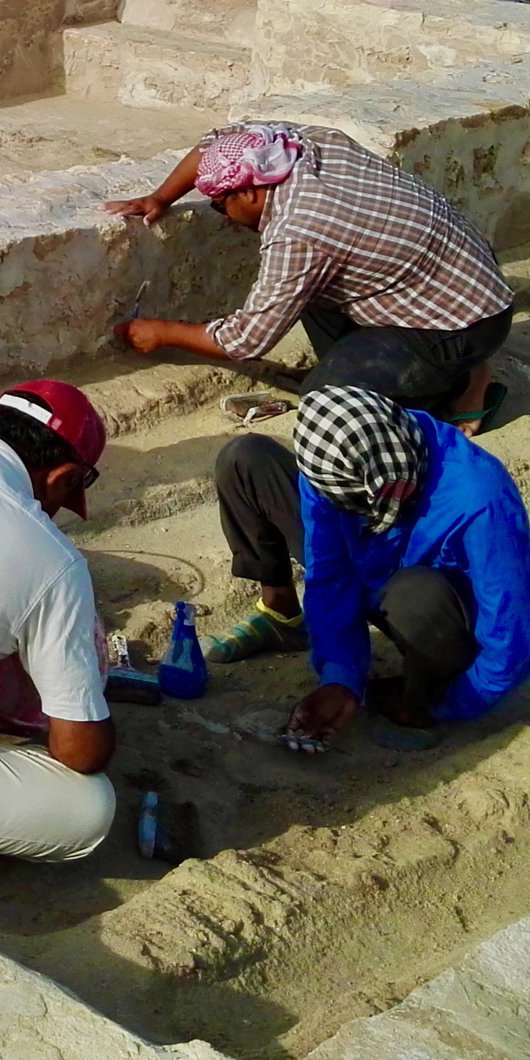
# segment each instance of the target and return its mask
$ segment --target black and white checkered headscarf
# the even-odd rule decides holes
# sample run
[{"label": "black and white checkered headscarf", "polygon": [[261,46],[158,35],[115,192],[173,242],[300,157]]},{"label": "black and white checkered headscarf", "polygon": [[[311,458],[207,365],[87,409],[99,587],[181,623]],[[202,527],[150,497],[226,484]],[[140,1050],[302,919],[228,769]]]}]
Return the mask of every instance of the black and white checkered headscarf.
[{"label": "black and white checkered headscarf", "polygon": [[298,467],[313,486],[336,504],[365,516],[372,531],[379,534],[396,524],[403,504],[411,498],[421,483],[426,465],[427,449],[423,434],[415,417],[392,401],[377,394],[352,387],[327,387],[304,396],[299,406],[294,436],[294,444]]}]

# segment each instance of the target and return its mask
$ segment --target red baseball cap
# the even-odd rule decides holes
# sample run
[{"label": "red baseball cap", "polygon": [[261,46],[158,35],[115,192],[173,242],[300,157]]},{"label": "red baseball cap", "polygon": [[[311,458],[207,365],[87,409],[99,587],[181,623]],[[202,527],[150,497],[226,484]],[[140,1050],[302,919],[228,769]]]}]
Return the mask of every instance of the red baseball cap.
[{"label": "red baseball cap", "polygon": [[[10,388],[0,396],[0,405],[7,405],[37,420],[57,434],[71,445],[86,471],[85,479],[71,495],[65,506],[86,520],[87,514],[85,490],[97,476],[95,465],[101,456],[106,442],[106,433],[103,421],[86,396],[74,385],[62,381],[40,379],[27,381]],[[38,397],[46,407],[31,401],[32,396]]]}]

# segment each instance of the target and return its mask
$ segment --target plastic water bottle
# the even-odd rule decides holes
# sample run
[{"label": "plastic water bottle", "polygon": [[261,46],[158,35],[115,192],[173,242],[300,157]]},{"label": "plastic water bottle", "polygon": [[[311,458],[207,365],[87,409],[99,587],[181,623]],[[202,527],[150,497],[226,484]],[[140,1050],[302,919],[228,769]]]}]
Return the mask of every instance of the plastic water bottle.
[{"label": "plastic water bottle", "polygon": [[190,604],[180,601],[175,604],[176,615],[169,645],[160,664],[158,675],[160,688],[165,695],[177,698],[198,698],[203,694],[207,683],[207,669],[195,628],[195,608]]}]

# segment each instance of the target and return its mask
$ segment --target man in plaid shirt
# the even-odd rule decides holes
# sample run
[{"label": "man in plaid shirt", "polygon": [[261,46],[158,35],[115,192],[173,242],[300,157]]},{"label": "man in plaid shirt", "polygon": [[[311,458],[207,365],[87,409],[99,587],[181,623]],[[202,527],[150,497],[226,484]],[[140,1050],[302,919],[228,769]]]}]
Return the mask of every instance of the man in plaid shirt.
[{"label": "man in plaid shirt", "polygon": [[503,397],[503,388],[492,382],[488,359],[508,336],[512,314],[512,292],[503,279],[487,240],[440,194],[411,175],[381,159],[338,130],[276,123],[241,124],[207,134],[153,195],[107,205],[108,210],[127,216],[140,215],[148,225],[159,219],[174,201],[195,187],[210,197],[213,208],[260,233],[261,268],[244,306],[228,316],[205,324],[139,319],[121,325],[118,331],[138,353],[147,354],[162,346],[177,346],[218,361],[262,358],[301,318],[319,361],[302,386],[303,393],[325,385],[353,385],[382,393],[401,404],[428,409],[455,421],[471,437]]}]

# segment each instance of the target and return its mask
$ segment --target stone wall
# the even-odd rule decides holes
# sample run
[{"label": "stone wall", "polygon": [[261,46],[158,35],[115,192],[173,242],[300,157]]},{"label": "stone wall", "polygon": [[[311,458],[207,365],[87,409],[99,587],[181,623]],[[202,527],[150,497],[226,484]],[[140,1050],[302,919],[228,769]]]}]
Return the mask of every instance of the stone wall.
[{"label": "stone wall", "polygon": [[67,24],[82,24],[113,19],[116,18],[120,4],[120,0],[64,0],[64,22]]},{"label": "stone wall", "polygon": [[64,0],[39,0],[29,3],[18,0],[0,0],[0,100],[43,91],[51,81],[51,73],[48,49],[50,34],[60,26],[64,11]]},{"label": "stone wall", "polygon": [[233,102],[232,117],[289,119],[341,128],[369,148],[412,171],[440,190],[481,227],[499,251],[530,242],[530,110],[527,99],[530,80],[530,5],[493,0],[462,4],[455,0],[259,0],[248,91]]},{"label": "stone wall", "polygon": [[530,108],[528,104],[528,86],[530,82],[530,60],[515,64],[496,63],[494,71],[486,78],[480,65],[465,72],[450,70],[435,83],[420,85],[412,79],[352,86],[339,93],[304,93],[299,97],[263,97],[254,103],[233,107],[232,118],[291,120],[304,124],[317,124],[341,129],[372,151],[397,163],[438,189],[481,228],[499,251],[530,242]]},{"label": "stone wall", "polygon": [[148,229],[137,219],[126,221],[99,211],[104,200],[155,187],[168,175],[182,153],[167,152],[146,163],[119,162],[99,167],[76,167],[63,173],[46,173],[23,185],[0,187],[0,309],[3,323],[0,335],[0,371],[7,372],[21,365],[43,373],[51,362],[108,355],[113,345],[113,324],[130,317],[137,289],[144,278],[152,282],[142,308],[146,315],[194,320],[212,319],[237,307],[244,297],[257,263],[257,237],[219,217],[204,203],[190,201],[174,208],[166,220]]},{"label": "stone wall", "polygon": [[441,122],[434,127],[412,130],[398,136],[393,156],[406,169],[417,174],[443,192],[450,200],[479,226],[498,252],[530,243],[530,108],[514,106]]},{"label": "stone wall", "polygon": [[0,0],[0,102],[14,98],[41,94],[53,86],[61,87],[61,70],[55,68],[55,60],[52,54],[51,44],[64,21],[87,22],[114,17],[119,0]]},{"label": "stone wall", "polygon": [[[173,209],[165,222],[148,229],[137,220],[126,222],[97,209],[106,199],[126,196],[158,186],[180,158],[179,152],[167,152],[146,163],[122,162],[44,174],[21,185],[15,180],[0,185],[0,305],[3,322],[0,337],[0,371],[9,372],[16,365],[43,372],[52,362],[109,355],[113,324],[130,316],[136,291],[144,277],[152,281],[143,309],[147,315],[195,320],[212,319],[241,305],[256,269],[258,242],[256,236],[216,216],[205,203],[190,199]],[[529,115],[523,108],[482,114],[413,127],[405,125],[399,133],[377,121],[378,142],[369,144],[444,190],[480,224],[500,249],[529,239],[530,166],[523,164],[530,140]],[[310,113],[299,117],[319,119]],[[362,128],[354,130],[362,140]]]}]

